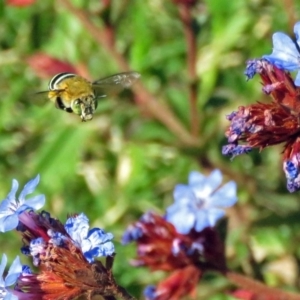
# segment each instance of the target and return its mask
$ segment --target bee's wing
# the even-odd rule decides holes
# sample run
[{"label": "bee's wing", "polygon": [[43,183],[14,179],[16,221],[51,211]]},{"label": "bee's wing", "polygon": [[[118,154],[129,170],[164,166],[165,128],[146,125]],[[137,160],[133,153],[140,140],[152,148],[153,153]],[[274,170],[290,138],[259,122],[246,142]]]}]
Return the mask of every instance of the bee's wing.
[{"label": "bee's wing", "polygon": [[49,91],[41,91],[37,92],[29,93],[26,95],[33,100],[32,103],[39,106],[44,105],[48,98],[48,95]]},{"label": "bee's wing", "polygon": [[50,92],[48,90],[46,91],[41,91],[33,93],[34,98],[36,95],[36,97],[48,95],[46,94]]},{"label": "bee's wing", "polygon": [[123,89],[126,88],[130,87],[140,76],[140,74],[136,72],[123,72],[125,73],[120,73],[104,78],[94,81],[92,84],[97,97],[104,97],[107,95],[119,92]]},{"label": "bee's wing", "polygon": [[[43,91],[35,92],[30,94],[30,98],[32,98],[34,103],[34,104],[39,105],[44,105],[47,100],[49,101],[49,90],[45,91]],[[56,90],[56,92],[59,92],[64,90]]]}]

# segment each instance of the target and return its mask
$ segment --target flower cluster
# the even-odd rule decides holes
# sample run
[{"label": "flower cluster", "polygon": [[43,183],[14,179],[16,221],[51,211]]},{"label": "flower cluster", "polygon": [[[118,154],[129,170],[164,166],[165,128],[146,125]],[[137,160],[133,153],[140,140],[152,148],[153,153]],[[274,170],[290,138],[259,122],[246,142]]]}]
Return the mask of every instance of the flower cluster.
[{"label": "flower cluster", "polygon": [[123,243],[137,242],[137,259],[132,262],[136,266],[147,266],[152,270],[162,270],[171,272],[170,276],[156,286],[148,286],[144,292],[147,299],[156,300],[178,299],[186,295],[193,295],[197,284],[205,271],[210,270],[216,270],[222,272],[226,270],[223,242],[215,226],[218,220],[224,216],[225,212],[220,208],[232,206],[237,200],[236,193],[236,186],[234,182],[230,182],[220,187],[222,180],[222,175],[219,170],[215,170],[207,177],[197,172],[192,172],[189,177],[189,185],[176,185],[174,192],[174,203],[167,210],[165,216],[160,216],[150,212],[142,216],[139,221],[128,227],[123,237]]},{"label": "flower cluster", "polygon": [[[113,235],[99,228],[89,229],[88,219],[83,213],[69,217],[64,226],[59,220],[51,217],[49,213],[44,211],[40,212],[35,211],[44,205],[45,199],[44,195],[39,195],[26,200],[27,195],[34,191],[39,181],[38,176],[27,183],[17,199],[16,192],[18,188],[18,182],[14,179],[11,191],[0,205],[0,231],[4,232],[15,229],[21,234],[23,243],[21,250],[23,254],[32,257],[34,266],[38,267],[39,273],[34,273],[26,266],[22,266],[18,256],[14,261],[7,275],[3,280],[3,274],[7,261],[6,254],[3,255],[0,268],[1,280],[1,295],[6,299],[67,299],[73,299],[83,294],[89,299],[95,294],[114,298],[114,294],[127,293],[116,284],[111,272],[114,254]],[[95,258],[106,257],[106,267]]]},{"label": "flower cluster", "polygon": [[268,103],[262,103],[260,102],[246,106],[242,106],[226,117],[230,121],[230,125],[226,133],[228,144],[222,148],[222,154],[234,157],[241,154],[248,153],[254,148],[262,149],[269,146],[284,143],[283,158],[283,167],[287,180],[287,188],[291,193],[300,190],[300,122],[299,114],[300,112],[300,72],[299,72],[294,80],[288,71],[300,71],[300,55],[299,49],[300,43],[300,21],[294,27],[296,42],[284,33],[278,32],[273,35],[273,51],[271,55],[265,55],[260,59],[250,60],[247,64],[247,68],[245,73],[248,79],[251,79],[255,74],[259,74],[262,80],[263,88],[264,93],[271,96],[272,100]]}]

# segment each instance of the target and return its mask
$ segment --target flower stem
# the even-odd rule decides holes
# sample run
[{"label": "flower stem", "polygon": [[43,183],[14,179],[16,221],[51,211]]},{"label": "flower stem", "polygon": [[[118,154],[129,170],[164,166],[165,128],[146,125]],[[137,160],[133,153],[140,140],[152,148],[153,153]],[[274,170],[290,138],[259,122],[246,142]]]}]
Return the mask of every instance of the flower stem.
[{"label": "flower stem", "polygon": [[288,292],[283,291],[276,288],[269,287],[262,283],[253,279],[237,273],[230,271],[225,271],[224,274],[228,280],[237,286],[250,291],[254,293],[254,294],[258,296],[259,297],[254,299],[263,300],[300,300],[300,295]]},{"label": "flower stem", "polygon": [[199,132],[199,115],[197,107],[197,102],[198,80],[196,71],[197,51],[196,36],[196,32],[194,28],[194,20],[191,11],[192,7],[183,3],[182,5],[179,5],[179,13],[182,23],[184,27],[184,31],[187,47],[187,60],[189,83],[189,99],[190,105],[191,129],[191,134],[196,137]]}]

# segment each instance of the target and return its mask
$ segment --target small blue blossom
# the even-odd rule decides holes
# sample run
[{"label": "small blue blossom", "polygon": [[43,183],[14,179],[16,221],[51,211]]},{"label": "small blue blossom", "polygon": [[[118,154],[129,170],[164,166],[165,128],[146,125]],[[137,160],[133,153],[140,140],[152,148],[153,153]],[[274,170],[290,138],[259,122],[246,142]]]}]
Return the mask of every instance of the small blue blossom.
[{"label": "small blue blossom", "polygon": [[134,226],[130,225],[124,233],[122,237],[122,244],[127,244],[140,238],[143,236],[143,232],[141,228]]},{"label": "small blue blossom", "polygon": [[27,245],[23,245],[25,246],[22,246],[20,250],[23,255],[30,256],[31,255],[30,252],[30,247]]},{"label": "small blue blossom", "polygon": [[[287,35],[281,32],[277,32],[273,34],[273,51],[271,55],[264,55],[263,58],[280,69],[291,71],[298,71],[300,68],[300,54],[299,50],[300,42],[300,22],[297,22],[294,27],[294,31],[296,38],[296,43]],[[300,73],[299,71],[294,82],[296,86],[300,86]]]},{"label": "small blue blossom", "polygon": [[247,145],[229,144],[222,147],[222,154],[227,156],[231,156],[231,160],[232,159],[237,156],[243,154],[247,154],[252,151],[252,147]]},{"label": "small blue blossom", "polygon": [[94,257],[109,256],[113,255],[115,252],[114,246],[112,242],[111,241],[113,238],[113,234],[109,233],[105,233],[102,229],[98,228],[94,228],[89,231],[89,232],[87,237],[82,241],[81,248],[85,256],[89,262],[92,262]]},{"label": "small blue blossom", "polygon": [[34,256],[41,254],[45,252],[46,243],[43,238],[39,237],[40,238],[33,239],[30,243],[30,253],[33,257]]},{"label": "small blue blossom", "polygon": [[85,214],[83,213],[73,217],[68,218],[64,227],[73,240],[79,243],[87,236],[89,228],[89,220]]},{"label": "small blue blossom", "polygon": [[15,284],[18,278],[22,272],[22,265],[21,265],[19,257],[16,257],[11,266],[5,279],[4,280],[3,275],[7,262],[7,258],[5,254],[3,254],[0,267],[0,299],[7,300],[18,300],[17,296],[13,295],[13,291],[8,288],[9,287]]},{"label": "small blue blossom", "polygon": [[38,195],[26,200],[26,196],[34,191],[39,182],[39,174],[34,179],[30,180],[24,187],[19,196],[17,200],[16,196],[16,192],[18,189],[19,184],[18,184],[17,180],[13,180],[12,188],[6,198],[1,202],[0,207],[0,232],[5,232],[14,229],[18,226],[19,220],[18,216],[24,211],[29,209],[38,210],[44,205],[45,201],[45,195]]},{"label": "small blue blossom", "polygon": [[294,162],[290,161],[284,161],[283,165],[283,169],[285,173],[287,180],[287,188],[290,193],[300,190],[300,182],[299,165],[296,158],[295,160],[294,158]]},{"label": "small blue blossom", "polygon": [[260,59],[254,59],[252,60],[247,61],[247,64],[246,69],[244,73],[246,75],[247,79],[248,80],[252,79],[256,73],[261,73],[263,69],[262,66],[262,60]]},{"label": "small blue blossom", "polygon": [[43,238],[40,237],[32,240],[31,240],[29,248],[30,252],[30,254],[33,258],[33,264],[36,266],[38,266],[40,262],[40,255],[45,253],[47,245]]},{"label": "small blue blossom", "polygon": [[177,185],[174,190],[174,204],[167,209],[166,220],[174,225],[177,231],[182,234],[188,234],[193,229],[200,233],[204,228],[214,226],[219,219],[223,217],[225,213],[222,207],[229,207],[236,203],[237,199],[236,192],[236,186],[235,182],[231,181],[219,188],[222,181],[222,175],[219,170],[215,170],[207,177],[198,172],[191,172],[189,176],[189,185]]},{"label": "small blue blossom", "polygon": [[48,236],[52,238],[49,241],[49,243],[53,243],[52,244],[59,247],[63,247],[64,246],[67,239],[67,237],[63,234],[59,232],[56,232],[51,229],[50,228],[47,232]]},{"label": "small blue blossom", "polygon": [[113,255],[115,251],[113,243],[111,241],[114,236],[110,233],[105,233],[105,231],[99,228],[95,228],[88,230],[89,226],[88,222],[88,218],[82,213],[74,217],[69,218],[65,224],[65,228],[67,232],[75,243],[79,245],[85,257],[90,263],[94,261],[94,257],[106,256]]},{"label": "small blue blossom", "polygon": [[284,164],[284,170],[286,174],[286,177],[289,179],[294,179],[299,175],[299,171],[295,164],[291,161],[286,161]]},{"label": "small blue blossom", "polygon": [[33,274],[31,268],[27,265],[23,265],[22,268],[22,275],[24,276]]},{"label": "small blue blossom", "polygon": [[156,288],[154,285],[150,285],[145,288],[143,293],[144,295],[147,300],[153,300],[157,297]]}]

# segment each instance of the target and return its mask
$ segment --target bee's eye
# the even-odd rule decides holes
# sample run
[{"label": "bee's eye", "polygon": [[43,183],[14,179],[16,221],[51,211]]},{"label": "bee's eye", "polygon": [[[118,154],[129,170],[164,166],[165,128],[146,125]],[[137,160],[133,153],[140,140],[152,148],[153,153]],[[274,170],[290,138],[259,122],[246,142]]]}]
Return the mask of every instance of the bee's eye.
[{"label": "bee's eye", "polygon": [[82,112],[81,107],[81,101],[77,99],[78,100],[74,100],[71,105],[71,108],[75,114],[81,115]]}]

